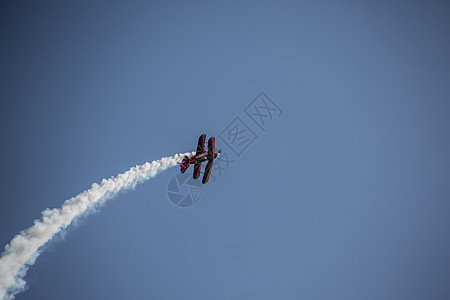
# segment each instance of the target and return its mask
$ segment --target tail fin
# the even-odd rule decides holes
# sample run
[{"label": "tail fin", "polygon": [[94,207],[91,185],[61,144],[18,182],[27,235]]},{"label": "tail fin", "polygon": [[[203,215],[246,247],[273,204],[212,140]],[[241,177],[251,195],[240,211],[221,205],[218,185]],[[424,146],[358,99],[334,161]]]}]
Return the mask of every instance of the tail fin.
[{"label": "tail fin", "polygon": [[190,164],[189,165],[189,160],[188,156],[184,156],[184,157],[181,164],[180,165],[181,169],[181,173],[183,173],[189,168]]}]

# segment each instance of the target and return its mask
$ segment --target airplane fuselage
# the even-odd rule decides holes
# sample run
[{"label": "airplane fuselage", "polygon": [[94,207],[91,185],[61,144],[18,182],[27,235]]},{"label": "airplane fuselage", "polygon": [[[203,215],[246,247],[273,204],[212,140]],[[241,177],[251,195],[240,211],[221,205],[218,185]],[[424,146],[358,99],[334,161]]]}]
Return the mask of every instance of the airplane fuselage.
[{"label": "airplane fuselage", "polygon": [[[208,160],[208,153],[206,150],[205,152],[198,154],[196,154],[190,157],[188,162],[183,163],[186,164],[188,168],[190,164],[200,163]],[[218,157],[219,153],[217,152],[215,152],[215,158]]]}]

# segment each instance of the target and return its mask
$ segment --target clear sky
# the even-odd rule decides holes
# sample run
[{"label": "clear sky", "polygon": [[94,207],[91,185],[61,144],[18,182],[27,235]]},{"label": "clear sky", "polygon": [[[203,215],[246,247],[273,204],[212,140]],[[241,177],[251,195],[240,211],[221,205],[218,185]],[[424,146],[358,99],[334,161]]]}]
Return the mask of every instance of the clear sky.
[{"label": "clear sky", "polygon": [[[174,167],[132,191],[123,193],[49,244],[25,278],[30,288],[15,299],[432,299],[450,299],[450,55],[450,6],[446,1],[82,1],[3,1],[0,10],[0,140],[0,243],[2,248],[21,230],[30,226],[44,208],[60,207],[63,201],[90,187],[92,183],[125,171],[130,167],[177,153],[195,150],[198,135],[216,136],[217,148],[223,148],[235,161],[216,181],[204,186],[200,200],[193,207],[182,209],[171,204],[167,196],[168,183],[180,170]],[[238,116],[259,136],[238,158],[218,135]],[[262,131],[243,111],[262,90],[284,111]]]}]

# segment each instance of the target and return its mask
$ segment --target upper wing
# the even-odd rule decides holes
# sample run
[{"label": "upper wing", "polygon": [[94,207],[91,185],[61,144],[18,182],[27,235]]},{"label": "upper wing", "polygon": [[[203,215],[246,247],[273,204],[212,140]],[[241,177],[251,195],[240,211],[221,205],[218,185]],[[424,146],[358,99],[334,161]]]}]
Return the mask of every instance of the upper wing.
[{"label": "upper wing", "polygon": [[211,172],[213,164],[214,158],[208,162],[205,168],[205,172],[202,180],[202,184],[206,184],[208,181],[210,177]]},{"label": "upper wing", "polygon": [[216,138],[212,137],[208,140],[208,160],[214,159],[215,157],[215,139]]},{"label": "upper wing", "polygon": [[202,183],[205,184],[207,183],[210,177],[211,171],[212,169],[215,156],[215,138],[213,137],[211,137],[208,142],[208,160],[209,160],[205,168],[205,172],[202,181]]},{"label": "upper wing", "polygon": [[202,134],[199,138],[197,147],[197,151],[196,153],[197,155],[204,152],[205,150],[205,146],[206,134]]}]

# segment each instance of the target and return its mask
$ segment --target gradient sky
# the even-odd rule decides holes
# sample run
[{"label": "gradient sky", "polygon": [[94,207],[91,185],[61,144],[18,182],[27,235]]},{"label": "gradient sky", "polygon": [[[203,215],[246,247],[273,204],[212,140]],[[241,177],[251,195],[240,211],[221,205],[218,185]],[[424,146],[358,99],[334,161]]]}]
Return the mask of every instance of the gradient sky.
[{"label": "gradient sky", "polygon": [[[238,115],[260,136],[216,182],[204,186],[200,202],[188,209],[176,208],[167,198],[167,183],[180,171],[174,167],[132,191],[123,193],[52,241],[25,278],[30,288],[15,299],[432,299],[450,299],[450,4],[445,1],[188,1],[91,1],[2,1],[0,12],[0,95],[1,99],[0,120],[1,151],[0,162],[0,243],[2,248],[21,230],[29,227],[45,208],[59,207],[63,201],[89,188],[91,184],[124,171],[129,167],[176,153],[194,150],[200,133],[215,137]],[[245,118],[244,108],[263,90],[285,111],[264,132]],[[226,149],[219,138],[216,147]]]}]

